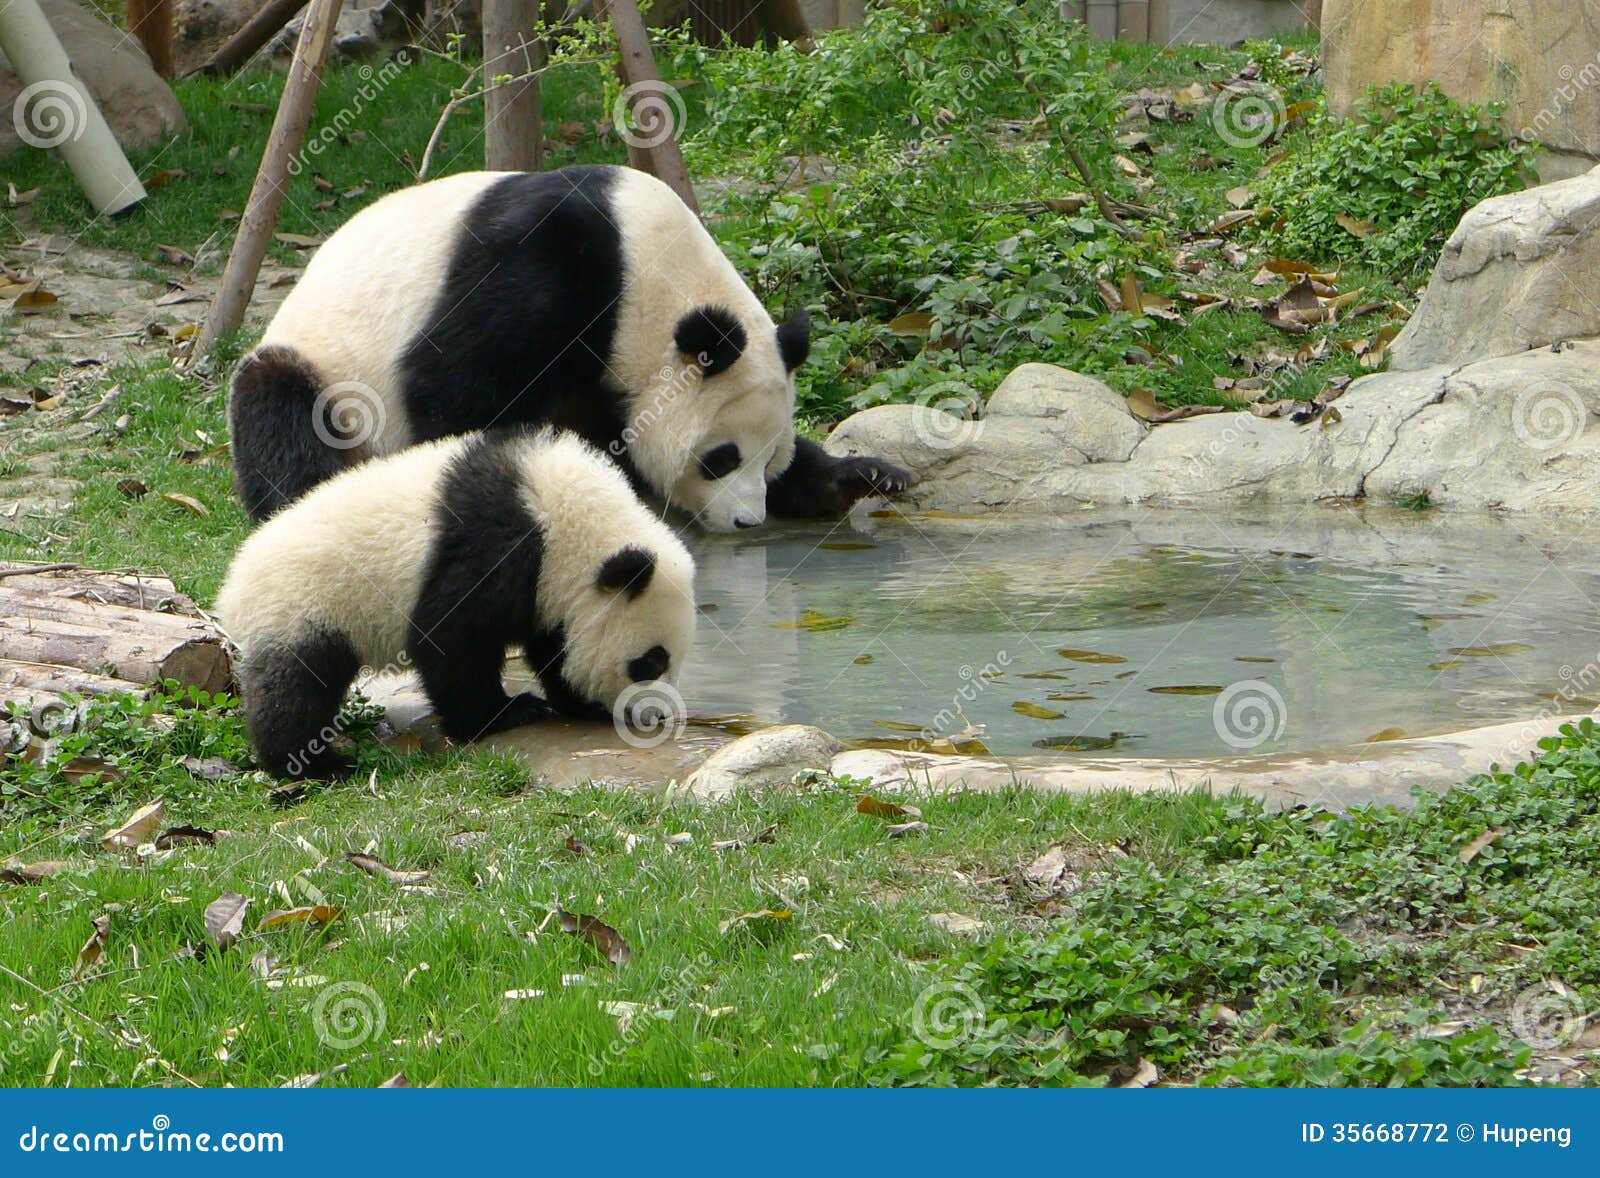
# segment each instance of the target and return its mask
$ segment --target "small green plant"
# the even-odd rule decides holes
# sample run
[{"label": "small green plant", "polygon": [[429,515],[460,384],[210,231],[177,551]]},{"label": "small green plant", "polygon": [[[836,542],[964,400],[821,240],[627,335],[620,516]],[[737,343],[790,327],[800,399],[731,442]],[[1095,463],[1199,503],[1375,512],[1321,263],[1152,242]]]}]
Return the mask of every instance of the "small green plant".
[{"label": "small green plant", "polygon": [[1412,276],[1431,268],[1445,239],[1466,210],[1486,198],[1520,189],[1533,181],[1531,163],[1537,148],[1508,138],[1496,125],[1500,109],[1458,103],[1432,85],[1423,90],[1396,84],[1369,92],[1352,119],[1335,120],[1322,105],[1310,115],[1305,136],[1296,140],[1287,158],[1268,171],[1257,193],[1267,234],[1283,254],[1311,260],[1358,259],[1384,271]]}]

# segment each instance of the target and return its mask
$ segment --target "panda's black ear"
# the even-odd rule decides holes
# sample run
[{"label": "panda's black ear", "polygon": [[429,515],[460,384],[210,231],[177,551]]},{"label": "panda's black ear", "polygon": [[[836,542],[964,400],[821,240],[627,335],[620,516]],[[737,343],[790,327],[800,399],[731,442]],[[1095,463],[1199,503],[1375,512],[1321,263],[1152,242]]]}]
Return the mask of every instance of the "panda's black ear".
[{"label": "panda's black ear", "polygon": [[598,588],[605,591],[625,591],[630,600],[636,599],[647,588],[655,569],[655,558],[649,551],[630,545],[619,550],[606,559],[600,567],[596,581]]},{"label": "panda's black ear", "polygon": [[747,335],[743,326],[731,311],[715,306],[705,306],[689,311],[680,318],[675,329],[674,338],[678,351],[698,363],[707,377],[715,375],[731,366],[742,354],[747,344]]},{"label": "panda's black ear", "polygon": [[776,331],[779,350],[787,372],[792,372],[805,362],[809,354],[810,340],[810,316],[807,310],[802,309],[777,327]]}]

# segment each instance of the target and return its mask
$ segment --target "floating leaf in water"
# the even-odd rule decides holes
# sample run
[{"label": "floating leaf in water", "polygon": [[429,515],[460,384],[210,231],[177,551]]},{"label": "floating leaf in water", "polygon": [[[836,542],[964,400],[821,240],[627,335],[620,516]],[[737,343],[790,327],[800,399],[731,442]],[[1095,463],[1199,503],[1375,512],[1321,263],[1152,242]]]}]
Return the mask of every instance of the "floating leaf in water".
[{"label": "floating leaf in water", "polygon": [[1436,615],[1420,614],[1416,615],[1422,623],[1425,630],[1431,632],[1449,621],[1462,620],[1477,618],[1482,615],[1470,613],[1453,613]]},{"label": "floating leaf in water", "polygon": [[1366,743],[1375,743],[1405,739],[1408,735],[1402,727],[1388,727],[1366,738]]},{"label": "floating leaf in water", "polygon": [[873,550],[877,548],[877,544],[862,542],[826,542],[818,544],[818,548],[831,551],[854,551]]},{"label": "floating leaf in water", "polygon": [[1441,671],[1456,668],[1464,665],[1464,659],[1451,659],[1443,660],[1429,664],[1427,669],[1434,671]]},{"label": "floating leaf in water", "polygon": [[1066,680],[1071,678],[1070,673],[1063,671],[1039,671],[1019,674],[1018,678],[1034,680]]},{"label": "floating leaf in water", "polygon": [[716,728],[737,736],[747,735],[764,727],[753,713],[730,713],[699,717],[691,717],[689,723]]},{"label": "floating leaf in water", "polygon": [[1123,664],[1129,660],[1122,656],[1088,650],[1069,648],[1060,648],[1056,651],[1060,656],[1073,661],[1092,664]]},{"label": "floating leaf in water", "polygon": [[1499,657],[1529,652],[1534,649],[1530,644],[1515,642],[1502,643],[1479,646],[1451,647],[1450,654],[1466,657]]},{"label": "floating leaf in water", "polygon": [[1147,690],[1152,693],[1172,695],[1195,696],[1206,696],[1219,694],[1223,691],[1223,687],[1218,685],[1205,685],[1177,685],[1152,687]]},{"label": "floating leaf in water", "polygon": [[1462,605],[1470,607],[1476,607],[1494,602],[1497,598],[1495,594],[1484,592],[1472,592],[1462,599]]},{"label": "floating leaf in water", "polygon": [[1274,658],[1259,656],[1235,656],[1235,661],[1243,663],[1260,664],[1271,664],[1277,662]]},{"label": "floating leaf in water", "polygon": [[1012,710],[1022,716],[1042,720],[1055,720],[1064,718],[1062,713],[1041,706],[1027,701],[1017,701],[1012,704]]},{"label": "floating leaf in water", "polygon": [[1165,608],[1166,603],[1162,601],[1153,601],[1136,604],[1132,608],[1138,611],[1150,611]]},{"label": "floating leaf in water", "polygon": [[818,611],[808,609],[803,611],[800,619],[796,621],[772,623],[776,629],[803,629],[813,632],[831,631],[845,628],[853,622],[853,615],[840,615],[832,616],[823,614]]},{"label": "floating leaf in water", "polygon": [[1123,740],[1139,739],[1141,734],[1132,734],[1115,731],[1104,737],[1084,734],[1069,736],[1053,736],[1032,742],[1034,747],[1056,751],[1084,752],[1089,751],[1102,751],[1116,748]]},{"label": "floating leaf in water", "polygon": [[1094,700],[1096,696],[1086,693],[1048,693],[1046,698],[1053,701],[1064,702],[1077,702]]},{"label": "floating leaf in water", "polygon": [[875,725],[892,731],[914,733],[921,733],[925,726],[903,722],[875,720]]},{"label": "floating leaf in water", "polygon": [[854,665],[870,665],[874,660],[874,656],[870,654],[862,654],[852,660]]}]

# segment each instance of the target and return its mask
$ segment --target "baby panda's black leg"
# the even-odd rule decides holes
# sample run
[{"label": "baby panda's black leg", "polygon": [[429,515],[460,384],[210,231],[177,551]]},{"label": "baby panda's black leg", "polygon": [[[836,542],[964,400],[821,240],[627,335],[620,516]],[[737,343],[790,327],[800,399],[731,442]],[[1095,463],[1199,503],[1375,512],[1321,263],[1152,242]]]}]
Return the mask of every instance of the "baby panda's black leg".
[{"label": "baby panda's black leg", "polygon": [[797,436],[795,459],[786,470],[768,484],[767,504],[770,515],[799,519],[839,518],[846,514],[854,503],[867,496],[896,494],[910,486],[914,480],[908,472],[881,459],[869,457],[836,457],[829,454],[816,442]]},{"label": "baby panda's black leg", "polygon": [[357,653],[345,634],[322,630],[289,643],[260,645],[247,653],[238,669],[249,737],[264,767],[280,778],[335,778],[347,775],[354,767],[353,757],[333,747],[340,733],[336,723],[344,697],[360,666]]},{"label": "baby panda's black leg", "polygon": [[314,421],[314,411],[323,381],[294,349],[268,345],[244,357],[234,375],[229,400],[230,451],[234,467],[236,491],[247,513],[255,520],[265,519],[319,483],[345,469],[353,457],[351,451],[328,444],[323,438],[339,438],[335,423]]},{"label": "baby panda's black leg", "polygon": [[456,742],[467,742],[549,718],[554,713],[541,699],[527,692],[508,698],[502,686],[502,670],[507,642],[475,625],[469,618],[429,618],[420,605],[414,616],[410,655],[445,733]]}]

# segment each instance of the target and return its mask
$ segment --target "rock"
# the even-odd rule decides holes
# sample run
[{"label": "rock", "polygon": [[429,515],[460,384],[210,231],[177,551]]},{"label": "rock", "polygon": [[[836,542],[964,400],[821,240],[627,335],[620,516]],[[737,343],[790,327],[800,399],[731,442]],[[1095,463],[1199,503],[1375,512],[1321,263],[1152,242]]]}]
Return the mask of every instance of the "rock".
[{"label": "rock", "polygon": [[967,421],[930,404],[879,406],[854,415],[838,426],[826,445],[837,454],[875,454],[905,467],[921,480],[932,480],[959,501],[989,504],[1013,503],[1039,492],[1065,468],[1124,462],[1146,436],[1147,430],[1131,413],[1124,398],[1097,379],[1045,364],[1024,364],[1012,372],[990,398],[981,420]]},{"label": "rock", "polygon": [[907,788],[911,783],[906,763],[900,756],[886,750],[861,749],[842,752],[835,756],[829,766],[830,775],[837,778],[846,778],[868,783],[878,790],[892,792]]},{"label": "rock", "polygon": [[[184,113],[168,85],[155,73],[143,48],[135,39],[70,0],[39,0],[42,8],[73,64],[74,71],[88,89],[118,142],[127,150],[162,143],[186,128]],[[24,146],[16,130],[15,102],[23,87],[9,63],[0,55],[0,156]]]},{"label": "rock", "polygon": [[1126,461],[1145,435],[1146,429],[1130,411],[1124,397],[1098,379],[1047,364],[1028,363],[1013,370],[990,397],[985,410],[986,419],[1013,417],[1051,420],[1051,431],[1072,444],[1089,462]]},{"label": "rock", "polygon": [[1600,408],[1600,341],[1589,340],[1554,352],[1548,349],[1475,363],[1446,376],[1440,398],[1407,421],[1388,456],[1366,479],[1366,492],[1377,499],[1403,499],[1425,491],[1434,507],[1478,510],[1497,509],[1600,513],[1600,491],[1593,474],[1600,460],[1600,429],[1595,428]]},{"label": "rock", "polygon": [[[1600,516],[1600,484],[1591,473],[1600,465],[1600,338],[1467,363],[1361,377],[1335,404],[1340,419],[1297,425],[1244,412],[1203,416],[1159,426],[1145,434],[1126,460],[1089,462],[1058,435],[1066,415],[1027,417],[996,415],[964,425],[971,436],[944,453],[926,443],[927,411],[914,406],[880,407],[841,423],[828,446],[838,452],[875,452],[909,465],[920,481],[901,497],[907,507],[960,513],[990,507],[1060,511],[1091,504],[1203,505],[1257,501],[1307,503],[1326,499],[1367,497],[1378,502],[1404,502],[1424,493],[1435,506],[1469,510],[1536,510],[1553,514]],[[894,773],[889,760],[866,761],[866,753],[847,753],[835,762],[834,772],[863,777]],[[1000,404],[1037,410],[1050,397],[1019,379]],[[1460,333],[1470,347],[1472,329]]]},{"label": "rock", "polygon": [[1469,210],[1449,239],[1418,308],[1389,350],[1393,369],[1411,369],[1511,355],[1566,339],[1600,336],[1600,301],[1587,292],[1600,268],[1600,168],[1571,179],[1487,200]]},{"label": "rock", "polygon": [[[407,24],[400,6],[391,0],[353,0],[341,7],[332,44],[332,52],[345,60],[360,60],[377,56],[387,44],[403,42],[407,35]],[[266,48],[267,55],[285,64],[292,55],[304,19],[303,15],[289,22]]]},{"label": "rock", "polygon": [[1543,142],[1555,155],[1545,175],[1570,175],[1600,158],[1600,145],[1592,131],[1600,122],[1600,27],[1591,5],[1533,0],[1415,0],[1374,3],[1369,0],[1325,0],[1322,19],[1325,85],[1329,110],[1339,117],[1348,114],[1370,85],[1395,82],[1436,83],[1455,98],[1480,104],[1505,103],[1503,124],[1508,133]]},{"label": "rock", "polygon": [[820,729],[805,725],[782,725],[753,732],[716,750],[685,782],[684,794],[693,800],[704,802],[721,801],[735,794],[789,786],[797,774],[805,770],[826,771],[842,746],[835,738]]}]

